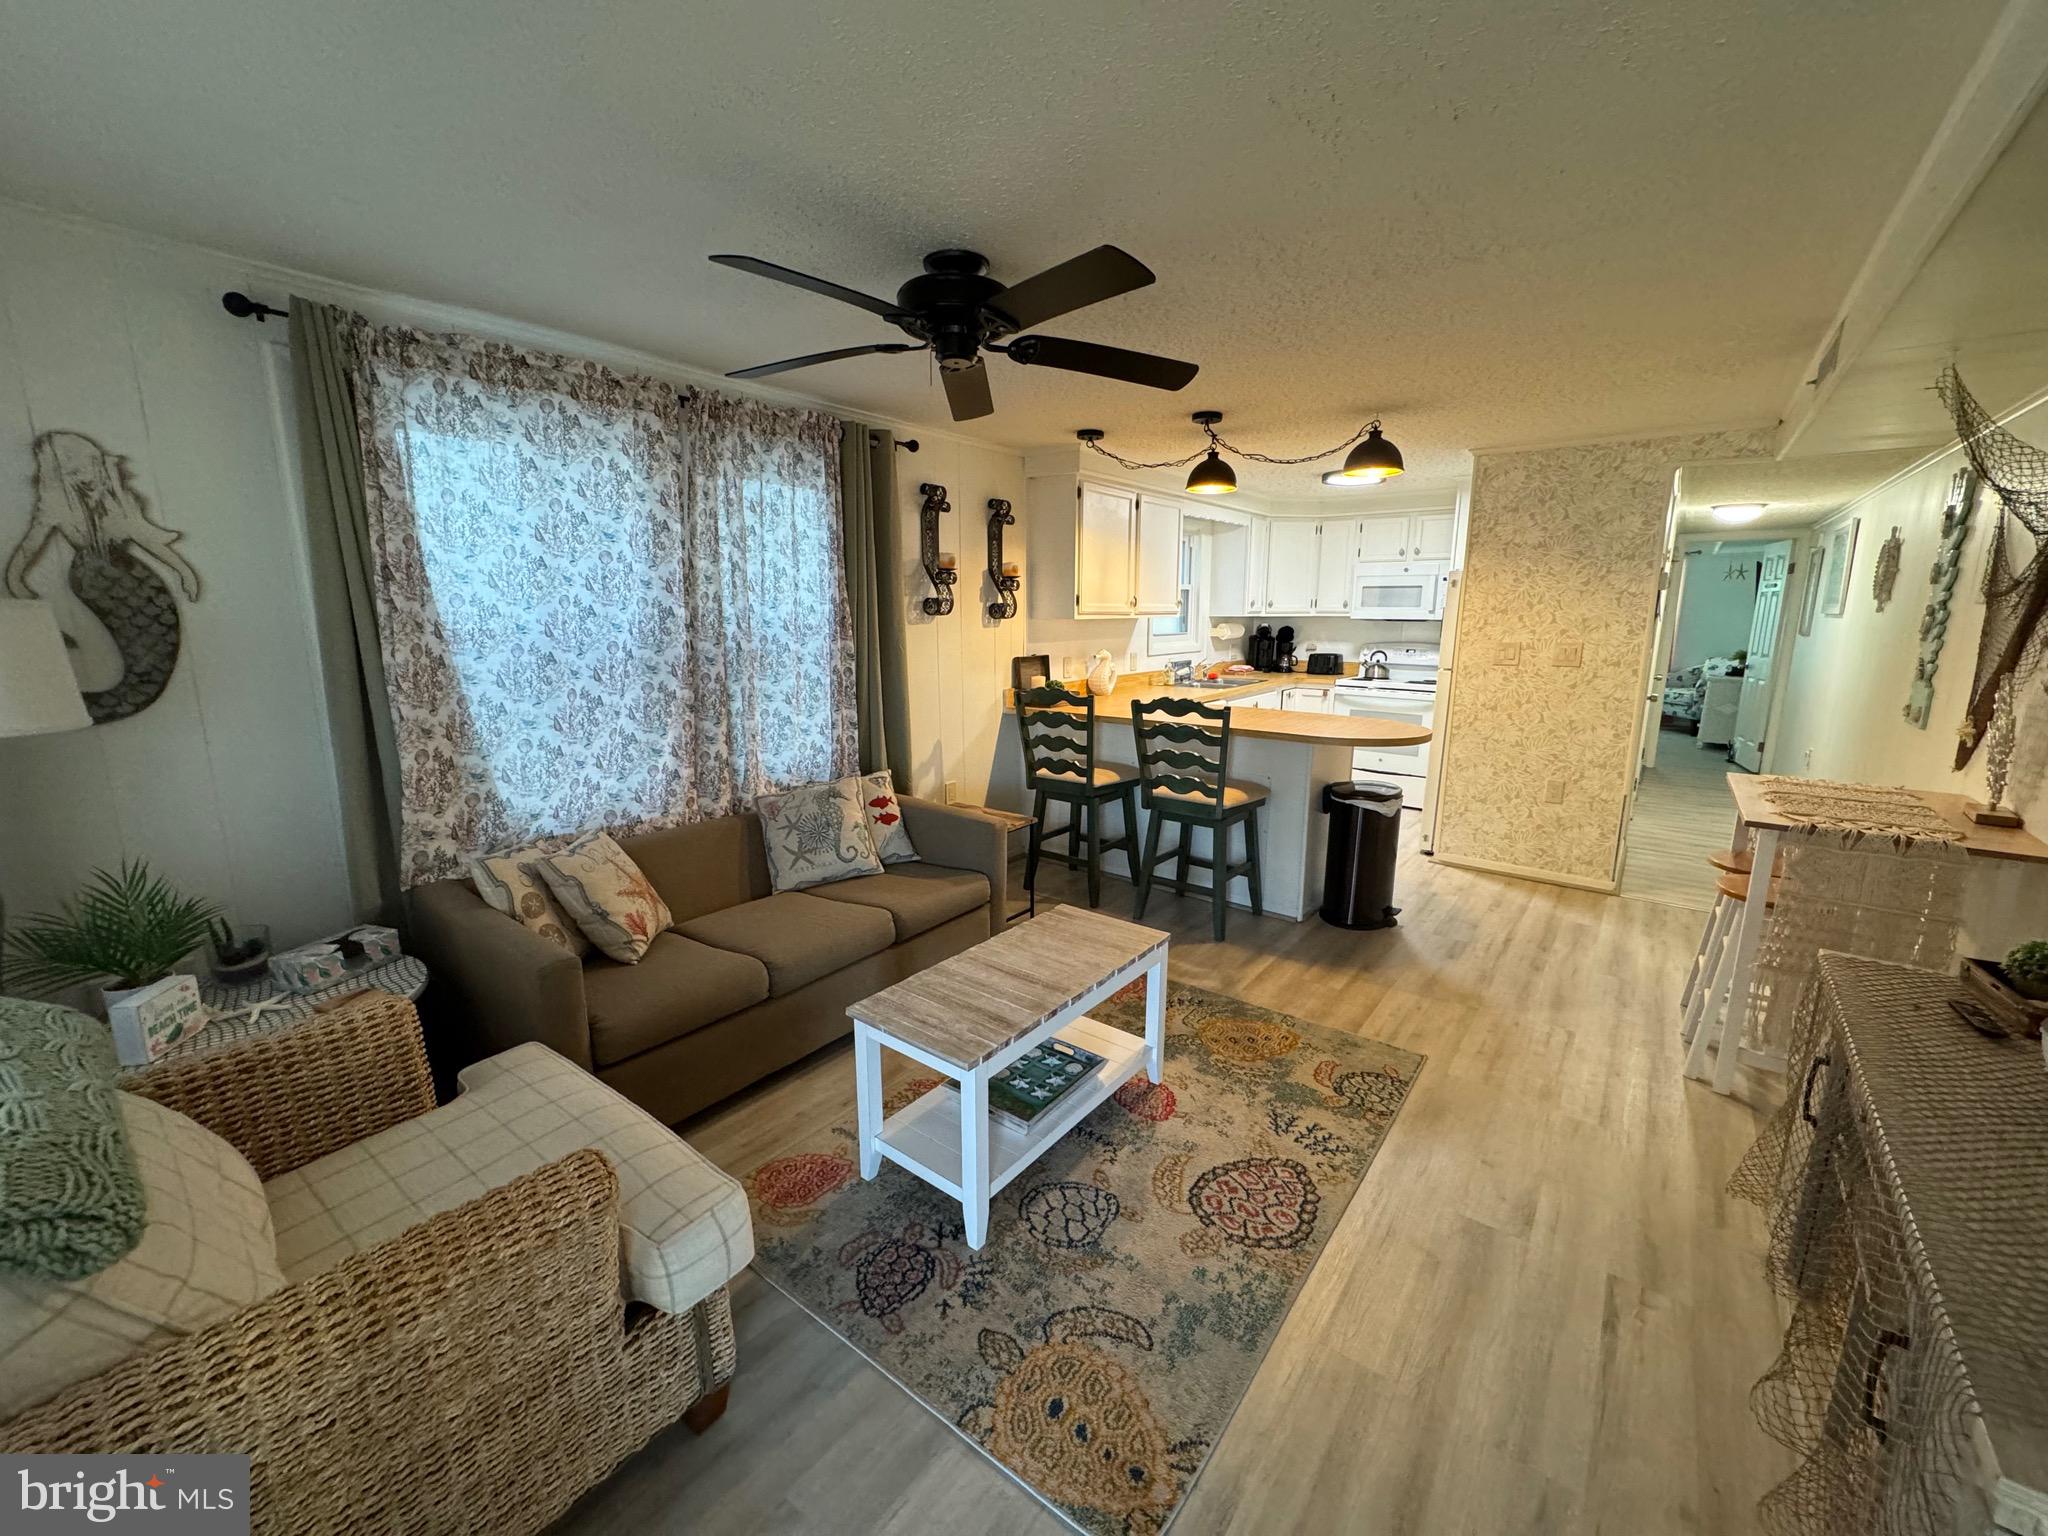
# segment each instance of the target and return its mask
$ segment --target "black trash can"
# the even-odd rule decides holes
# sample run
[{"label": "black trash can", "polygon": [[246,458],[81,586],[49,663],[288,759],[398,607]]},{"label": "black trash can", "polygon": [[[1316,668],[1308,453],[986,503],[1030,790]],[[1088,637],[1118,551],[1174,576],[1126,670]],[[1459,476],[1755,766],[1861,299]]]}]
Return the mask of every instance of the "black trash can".
[{"label": "black trash can", "polygon": [[1392,904],[1403,795],[1398,785],[1372,781],[1360,781],[1347,784],[1329,784],[1323,791],[1322,810],[1331,816],[1321,917],[1328,924],[1351,929],[1377,929],[1395,925],[1398,908]]}]

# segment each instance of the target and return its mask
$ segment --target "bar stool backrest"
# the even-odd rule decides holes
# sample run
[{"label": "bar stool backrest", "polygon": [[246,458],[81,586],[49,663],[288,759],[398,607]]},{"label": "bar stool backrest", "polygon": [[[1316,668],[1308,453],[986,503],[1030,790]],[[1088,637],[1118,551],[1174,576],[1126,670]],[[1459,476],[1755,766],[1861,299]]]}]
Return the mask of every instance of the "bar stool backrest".
[{"label": "bar stool backrest", "polygon": [[1226,786],[1230,740],[1230,708],[1188,700],[1134,701],[1131,709],[1141,784],[1148,807],[1161,790],[1181,803],[1204,804],[1220,813]]},{"label": "bar stool backrest", "polygon": [[[1041,776],[1072,781],[1083,786],[1093,785],[1095,762],[1095,702],[1092,694],[1072,692],[1056,683],[1015,691],[1016,712],[1025,765],[1027,786],[1034,785]],[[1079,706],[1083,712],[1078,714],[1061,706]]]}]

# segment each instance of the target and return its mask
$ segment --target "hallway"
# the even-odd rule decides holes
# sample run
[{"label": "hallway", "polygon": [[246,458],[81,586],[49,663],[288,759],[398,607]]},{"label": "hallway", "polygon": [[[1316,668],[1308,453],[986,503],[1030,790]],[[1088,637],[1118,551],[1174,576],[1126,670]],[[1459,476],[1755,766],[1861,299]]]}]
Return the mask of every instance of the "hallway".
[{"label": "hallway", "polygon": [[1665,730],[1660,732],[1656,767],[1644,770],[1639,783],[1627,835],[1625,862],[1618,895],[1704,911],[1712,907],[1715,874],[1705,861],[1706,855],[1729,847],[1733,823],[1733,807],[1725,777],[1734,768],[1721,748],[1702,748],[1691,734]]}]

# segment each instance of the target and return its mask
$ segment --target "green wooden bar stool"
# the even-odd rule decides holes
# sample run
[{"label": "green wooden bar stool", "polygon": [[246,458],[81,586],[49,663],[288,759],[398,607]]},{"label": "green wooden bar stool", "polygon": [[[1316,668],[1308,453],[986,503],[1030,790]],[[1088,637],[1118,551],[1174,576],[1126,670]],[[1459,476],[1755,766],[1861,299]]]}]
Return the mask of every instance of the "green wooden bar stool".
[{"label": "green wooden bar stool", "polygon": [[[1263,915],[1258,813],[1268,794],[1262,785],[1229,781],[1230,710],[1192,700],[1133,701],[1132,712],[1143,800],[1148,816],[1144,851],[1137,877],[1136,918],[1142,921],[1157,866],[1166,857],[1176,860],[1175,889],[1184,896],[1191,867],[1211,871],[1213,937],[1219,942],[1226,936],[1227,888],[1233,878],[1246,878],[1253,915]],[[1193,857],[1189,843],[1195,827],[1210,828],[1213,840],[1209,858]],[[1245,860],[1230,862],[1230,829],[1241,822],[1244,828]],[[1162,855],[1159,849],[1162,824],[1174,822],[1179,828],[1176,846]]]},{"label": "green wooden bar stool", "polygon": [[[1136,771],[1096,760],[1096,714],[1093,694],[1072,692],[1055,684],[1016,691],[1016,711],[1028,785],[1033,792],[1035,821],[1030,833],[1025,886],[1035,894],[1035,882],[1043,843],[1055,837],[1066,837],[1068,867],[1075,868],[1084,860],[1081,841],[1084,831],[1089,906],[1099,906],[1102,853],[1123,850],[1135,869],[1137,857]],[[1103,843],[1101,821],[1104,806],[1114,800],[1123,808],[1123,834],[1113,842]],[[1045,825],[1048,802],[1063,802],[1069,807],[1066,825],[1049,831]]]}]

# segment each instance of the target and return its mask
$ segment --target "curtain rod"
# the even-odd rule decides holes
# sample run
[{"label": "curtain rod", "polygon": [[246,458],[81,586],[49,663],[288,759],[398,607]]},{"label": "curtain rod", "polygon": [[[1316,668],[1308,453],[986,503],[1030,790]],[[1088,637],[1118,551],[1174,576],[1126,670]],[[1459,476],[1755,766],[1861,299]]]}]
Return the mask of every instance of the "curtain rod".
[{"label": "curtain rod", "polygon": [[[264,324],[269,317],[288,318],[288,311],[270,306],[254,299],[239,291],[230,290],[222,295],[222,308],[234,318],[252,319]],[[893,446],[913,454],[919,451],[920,443],[915,439],[898,439]],[[877,440],[876,434],[870,432],[871,443]]]}]

